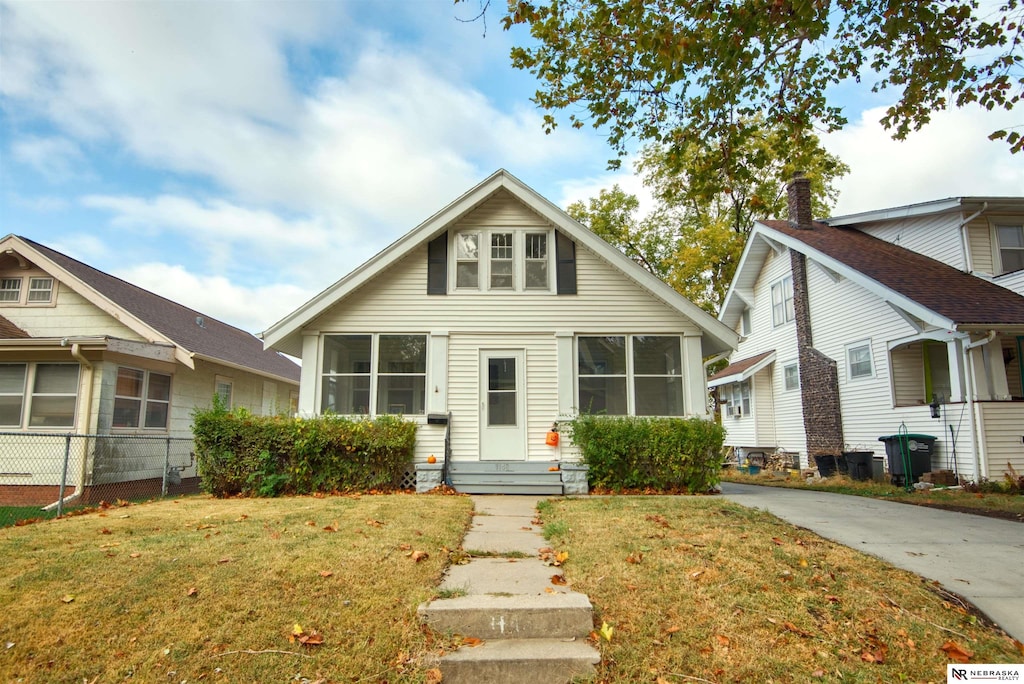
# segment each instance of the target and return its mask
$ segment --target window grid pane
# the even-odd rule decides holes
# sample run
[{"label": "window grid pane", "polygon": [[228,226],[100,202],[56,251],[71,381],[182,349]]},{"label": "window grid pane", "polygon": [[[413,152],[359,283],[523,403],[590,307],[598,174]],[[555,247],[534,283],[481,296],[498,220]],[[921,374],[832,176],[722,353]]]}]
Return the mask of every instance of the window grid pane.
[{"label": "window grid pane", "polygon": [[463,233],[455,235],[456,271],[456,288],[464,288],[475,289],[479,288],[479,233]]},{"label": "window grid pane", "polygon": [[20,302],[21,278],[14,278],[12,279],[0,279],[0,301],[7,301]]},{"label": "window grid pane", "polygon": [[549,289],[548,272],[547,233],[527,233],[525,237],[525,272],[526,280],[525,285],[526,289]]},{"label": "window grid pane", "polygon": [[490,289],[514,289],[513,246],[513,233],[493,233],[491,236]]},{"label": "window grid pane", "polygon": [[27,366],[23,364],[0,364],[0,426],[9,427],[21,427],[22,421]]},{"label": "window grid pane", "polygon": [[857,378],[870,376],[872,372],[870,350],[870,346],[863,346],[859,347],[851,348],[848,350],[850,377]]},{"label": "window grid pane", "polygon": [[28,302],[51,302],[53,282],[52,278],[31,278],[29,283]]}]

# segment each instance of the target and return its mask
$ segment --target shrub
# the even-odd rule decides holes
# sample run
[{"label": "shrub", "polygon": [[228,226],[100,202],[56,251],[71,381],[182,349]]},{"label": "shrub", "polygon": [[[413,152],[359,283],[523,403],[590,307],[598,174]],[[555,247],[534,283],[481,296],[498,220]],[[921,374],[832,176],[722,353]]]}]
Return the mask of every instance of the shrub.
[{"label": "shrub", "polygon": [[417,424],[394,416],[357,420],[332,416],[304,419],[279,416],[255,416],[244,409],[228,411],[216,404],[212,409],[194,411],[192,416],[198,466],[203,490],[216,495],[272,496],[337,491],[359,491],[395,488],[412,462]]},{"label": "shrub", "polygon": [[569,423],[572,440],[579,448],[588,468],[588,479],[592,487],[619,491],[626,489],[686,490],[692,493],[704,493],[718,484],[725,431],[719,424],[702,419],[619,417],[581,415]]}]

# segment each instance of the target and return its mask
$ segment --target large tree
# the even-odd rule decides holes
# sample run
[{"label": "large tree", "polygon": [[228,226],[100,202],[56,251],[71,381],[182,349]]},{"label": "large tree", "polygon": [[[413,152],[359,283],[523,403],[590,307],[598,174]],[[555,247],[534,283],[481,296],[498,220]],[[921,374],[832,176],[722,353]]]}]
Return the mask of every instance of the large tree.
[{"label": "large tree", "polygon": [[655,201],[655,206],[644,216],[637,197],[626,193],[617,185],[584,202],[576,202],[567,209],[571,215],[655,275],[710,312],[716,312],[731,281],[748,234],[757,218],[787,216],[786,182],[796,170],[803,171],[811,181],[813,213],[817,216],[826,215],[837,197],[833,182],[849,170],[841,161],[821,148],[816,137],[808,134],[798,156],[782,160],[769,157],[774,138],[783,134],[777,127],[767,127],[758,118],[744,122],[755,133],[737,152],[737,162],[723,165],[719,147],[704,141],[687,144],[679,142],[672,146],[649,145],[641,152],[637,166]]},{"label": "large tree", "polygon": [[[534,100],[546,111],[546,127],[556,126],[555,111],[569,109],[573,126],[589,123],[608,131],[610,145],[622,157],[636,140],[674,145],[713,140],[727,153],[741,148],[756,131],[750,122],[759,115],[783,128],[770,157],[783,160],[800,147],[808,130],[837,130],[848,121],[828,89],[846,82],[872,81],[872,91],[894,91],[895,99],[882,120],[898,140],[927,123],[934,110],[974,103],[988,109],[1012,109],[1024,95],[1024,0],[887,0],[510,0],[503,25],[527,24],[537,44],[512,49],[512,64],[535,74],[541,83]],[[994,132],[991,137],[1005,139],[1014,153],[1024,149],[1024,134],[1020,129]]]}]

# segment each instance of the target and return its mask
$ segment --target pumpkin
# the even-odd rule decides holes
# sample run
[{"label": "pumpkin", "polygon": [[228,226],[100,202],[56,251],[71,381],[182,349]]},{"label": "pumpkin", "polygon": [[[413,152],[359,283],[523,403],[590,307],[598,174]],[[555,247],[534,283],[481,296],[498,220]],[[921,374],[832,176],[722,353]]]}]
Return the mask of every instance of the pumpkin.
[{"label": "pumpkin", "polygon": [[427,459],[427,463],[433,464],[436,463],[437,458],[433,455],[429,455]]}]

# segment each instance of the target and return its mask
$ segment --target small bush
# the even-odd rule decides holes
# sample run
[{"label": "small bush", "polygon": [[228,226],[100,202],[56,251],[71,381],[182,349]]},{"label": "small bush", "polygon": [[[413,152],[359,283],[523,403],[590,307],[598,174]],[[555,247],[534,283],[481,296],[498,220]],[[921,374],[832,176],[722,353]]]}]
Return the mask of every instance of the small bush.
[{"label": "small bush", "polygon": [[693,493],[705,493],[719,482],[721,451],[725,434],[724,429],[714,422],[700,419],[621,417],[581,415],[569,423],[572,440],[579,448],[588,468],[588,477],[591,487],[616,491],[637,489],[684,490]]},{"label": "small bush", "polygon": [[216,405],[211,409],[193,411],[193,422],[198,466],[203,490],[218,496],[271,496],[338,491],[361,491],[396,488],[405,472],[412,462],[417,424],[392,416],[360,420],[329,416],[307,419],[255,416],[243,409],[228,411]]}]

